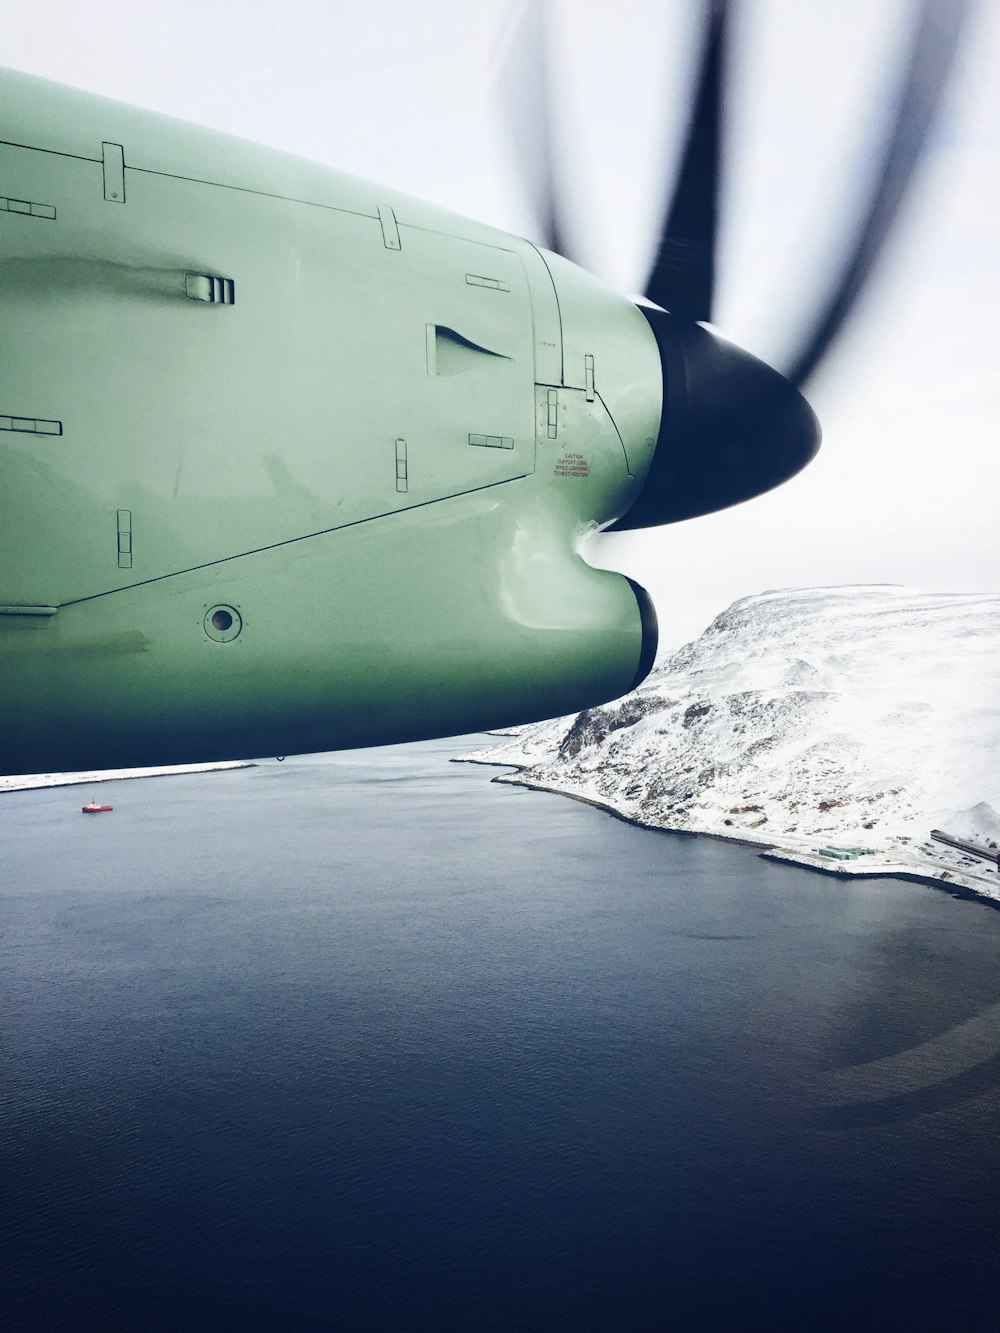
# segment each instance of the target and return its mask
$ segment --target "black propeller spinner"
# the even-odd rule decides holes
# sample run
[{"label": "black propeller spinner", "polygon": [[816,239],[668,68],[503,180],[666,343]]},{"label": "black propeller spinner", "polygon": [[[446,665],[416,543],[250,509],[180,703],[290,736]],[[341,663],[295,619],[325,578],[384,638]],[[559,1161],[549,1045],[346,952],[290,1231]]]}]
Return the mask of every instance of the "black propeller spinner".
[{"label": "black propeller spinner", "polygon": [[[644,291],[656,308],[640,306],[657,338],[664,378],[664,408],[651,469],[636,503],[609,530],[620,531],[674,522],[722,509],[772,489],[800,471],[818,451],[821,427],[800,390],[830,349],[865,288],[888,241],[933,126],[972,0],[922,0],[892,128],[851,248],[786,376],[702,326],[712,318],[727,79],[727,37],[732,7],[730,0],[707,0],[703,45],[691,120],[661,238]],[[527,21],[521,27],[517,57],[522,74],[519,106],[525,118],[515,128],[523,171],[534,176],[533,193],[539,205],[544,245],[571,258],[552,173],[553,152],[541,0],[529,0]]]}]

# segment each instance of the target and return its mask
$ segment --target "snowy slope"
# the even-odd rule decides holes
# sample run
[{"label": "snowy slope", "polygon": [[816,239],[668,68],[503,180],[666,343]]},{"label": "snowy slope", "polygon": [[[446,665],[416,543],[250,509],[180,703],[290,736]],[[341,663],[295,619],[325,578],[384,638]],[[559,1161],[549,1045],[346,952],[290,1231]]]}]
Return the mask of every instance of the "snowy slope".
[{"label": "snowy slope", "polygon": [[772,591],[740,600],[723,612],[700,638],[664,661],[638,691],[613,704],[536,727],[468,758],[519,766],[521,781],[598,801],[645,825],[738,837],[793,848],[829,841],[879,847],[900,836],[925,838],[932,826],[945,825],[954,833],[987,833],[1000,807],[1000,595],[928,594],[892,585]]},{"label": "snowy slope", "polygon": [[204,763],[130,769],[98,770],[78,772],[30,774],[10,776],[0,776],[0,793],[49,787],[75,785],[94,785],[113,780],[167,776],[242,768],[254,766],[253,761],[221,761]]}]

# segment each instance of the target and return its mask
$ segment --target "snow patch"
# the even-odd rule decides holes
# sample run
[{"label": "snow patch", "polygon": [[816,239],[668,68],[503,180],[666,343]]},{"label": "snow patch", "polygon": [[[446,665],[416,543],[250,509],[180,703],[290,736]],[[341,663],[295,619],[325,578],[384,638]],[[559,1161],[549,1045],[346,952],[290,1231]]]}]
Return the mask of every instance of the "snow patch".
[{"label": "snow patch", "polygon": [[[660,664],[638,691],[609,705],[524,729],[515,737],[462,758],[521,770],[502,779],[593,800],[644,826],[733,837],[806,854],[829,842],[873,849],[881,866],[903,864],[935,826],[966,836],[998,838],[1000,793],[1000,595],[926,593],[891,585],[770,591],[741,599],[721,613],[699,638]],[[918,856],[922,876],[942,871],[945,883],[956,880],[951,855],[934,847]],[[986,861],[971,870],[963,861],[960,874],[981,878],[987,896],[1000,897],[1000,878]],[[862,858],[874,870],[876,858]]]},{"label": "snow patch", "polygon": [[155,777],[243,768],[255,766],[252,761],[218,761],[220,762],[142,768],[77,772],[0,776],[0,793],[58,786],[94,784],[123,779]]}]

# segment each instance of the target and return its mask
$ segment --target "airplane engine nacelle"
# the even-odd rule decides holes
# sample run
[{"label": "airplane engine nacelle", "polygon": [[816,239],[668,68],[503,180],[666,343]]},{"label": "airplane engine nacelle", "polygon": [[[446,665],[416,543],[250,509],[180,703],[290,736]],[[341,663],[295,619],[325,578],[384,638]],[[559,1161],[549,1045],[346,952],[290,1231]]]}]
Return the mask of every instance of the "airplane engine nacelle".
[{"label": "airplane engine nacelle", "polygon": [[557,716],[624,694],[646,676],[656,651],[656,618],[645,592],[620,575],[591,568],[562,542],[551,541],[524,516],[506,512],[482,495],[371,525],[271,551],[44,614],[6,615],[0,625],[0,690],[4,720],[2,767],[9,772],[131,766],[337,749],[426,738]]},{"label": "airplane engine nacelle", "polygon": [[0,268],[0,336],[5,350],[0,405],[0,768],[9,772],[146,765],[382,744],[525,722],[581,709],[627,692],[647,673],[655,651],[655,619],[647,596],[622,576],[589,567],[578,552],[587,535],[627,512],[643,485],[659,428],[663,386],[656,340],[636,307],[568,262],[504,233],[308,162],[25,76],[4,73],[1,166],[6,200]]}]

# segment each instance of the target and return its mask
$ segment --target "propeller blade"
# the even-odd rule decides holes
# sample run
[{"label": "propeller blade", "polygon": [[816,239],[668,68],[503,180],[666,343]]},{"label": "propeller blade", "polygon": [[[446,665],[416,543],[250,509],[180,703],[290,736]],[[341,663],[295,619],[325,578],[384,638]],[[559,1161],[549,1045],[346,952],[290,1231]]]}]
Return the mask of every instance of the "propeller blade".
[{"label": "propeller blade", "polygon": [[556,188],[550,74],[548,68],[544,0],[525,0],[502,64],[500,78],[505,116],[515,152],[516,165],[524,181],[526,193],[536,207],[539,242],[546,248],[569,258],[561,207]]},{"label": "propeller blade", "polygon": [[926,147],[954,61],[960,34],[971,5],[970,0],[924,0],[917,22],[912,48],[902,85],[896,119],[877,175],[868,207],[863,216],[853,246],[833,287],[786,378],[800,386],[810,378],[858,301],[884,249]]},{"label": "propeller blade", "polygon": [[645,290],[650,300],[674,313],[698,320],[711,320],[715,277],[715,264],[727,31],[729,7],[727,0],[709,0],[703,50],[692,117],[670,206],[659,247]]}]

